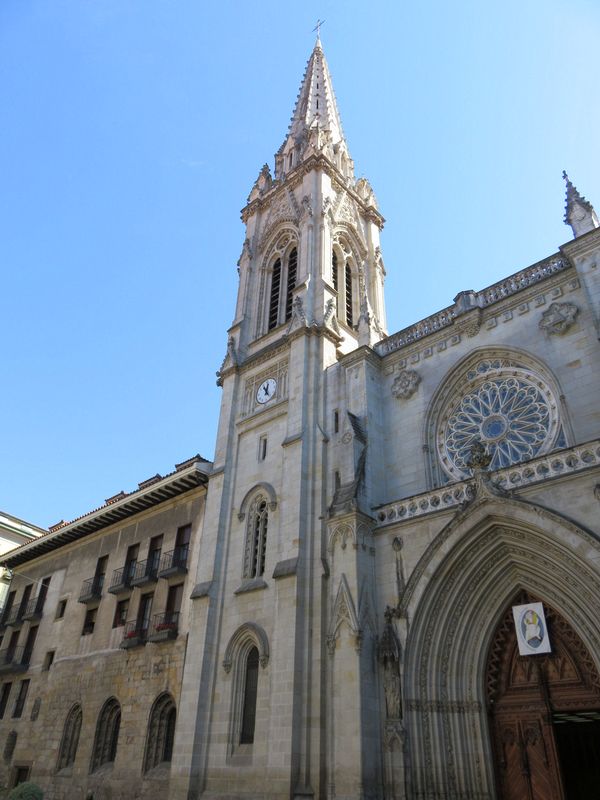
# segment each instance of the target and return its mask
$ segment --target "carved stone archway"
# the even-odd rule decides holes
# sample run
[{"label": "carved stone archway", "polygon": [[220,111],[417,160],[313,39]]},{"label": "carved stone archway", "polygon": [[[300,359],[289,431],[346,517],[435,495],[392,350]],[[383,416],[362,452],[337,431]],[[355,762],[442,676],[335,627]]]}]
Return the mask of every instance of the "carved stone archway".
[{"label": "carved stone archway", "polygon": [[[561,800],[594,796],[598,787],[600,768],[598,757],[600,753],[600,675],[583,642],[558,612],[546,605],[544,609],[552,651],[545,655],[519,656],[511,607],[507,609],[495,633],[489,652],[486,671],[487,702],[493,746],[498,798],[505,800]],[[575,735],[583,752],[574,755],[563,746],[564,734]],[[540,600],[522,593],[513,599],[514,605]]]},{"label": "carved stone archway", "polygon": [[596,666],[600,663],[600,597],[598,591],[600,545],[596,537],[567,520],[531,504],[499,499],[475,504],[471,513],[460,514],[434,540],[411,575],[401,609],[410,622],[403,673],[405,724],[410,765],[407,780],[407,797],[419,800],[435,796],[477,800],[496,798],[493,756],[487,708],[486,673],[487,655],[499,621],[516,593],[524,589],[558,610],[583,642]]}]

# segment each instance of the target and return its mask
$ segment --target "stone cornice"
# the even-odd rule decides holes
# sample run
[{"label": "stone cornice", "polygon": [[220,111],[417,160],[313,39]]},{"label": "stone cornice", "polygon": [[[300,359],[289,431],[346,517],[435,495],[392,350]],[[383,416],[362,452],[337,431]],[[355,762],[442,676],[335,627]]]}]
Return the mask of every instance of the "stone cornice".
[{"label": "stone cornice", "polygon": [[[554,451],[543,456],[502,469],[490,474],[491,480],[501,493],[566,477],[600,466],[600,438],[564,450]],[[373,509],[378,523],[378,528],[432,514],[456,509],[473,499],[474,478],[452,483],[433,490],[399,500]]]},{"label": "stone cornice", "polygon": [[[544,293],[550,294],[550,302],[563,295],[562,284],[571,291],[579,287],[576,271],[567,260],[555,256],[479,292],[464,292],[456,298],[460,301],[462,295],[470,295],[470,308],[461,308],[458,302],[380,341],[373,347],[382,357],[401,351],[404,358],[410,357],[413,353],[424,348],[428,351],[425,355],[430,355],[434,348],[445,349],[447,339],[451,345],[459,343],[462,335],[475,336],[482,327],[490,328],[495,327],[497,318],[501,317],[504,322],[528,312],[532,301],[535,307],[542,306],[547,302]],[[551,263],[549,270],[544,266],[547,262]]]}]

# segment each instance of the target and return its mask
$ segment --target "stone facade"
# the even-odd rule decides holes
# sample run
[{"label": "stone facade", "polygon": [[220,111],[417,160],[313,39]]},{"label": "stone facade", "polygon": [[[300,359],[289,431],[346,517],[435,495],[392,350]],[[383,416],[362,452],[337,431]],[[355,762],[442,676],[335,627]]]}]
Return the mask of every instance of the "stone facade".
[{"label": "stone facade", "polygon": [[[53,797],[168,797],[172,800],[255,798],[386,798],[486,800],[506,796],[493,738],[494,701],[487,680],[494,636],[516,598],[526,595],[544,603],[574,640],[593,677],[600,666],[599,586],[600,386],[600,232],[594,210],[568,181],[566,218],[576,237],[550,256],[480,291],[461,292],[446,309],[388,337],[383,290],[385,274],[379,237],[384,222],[368,181],[355,179],[323,51],[318,40],[306,70],[288,134],[275,158],[275,173],[263,166],[242,213],[246,234],[239,262],[240,283],[235,313],[218,379],[223,393],[213,466],[203,468],[198,483],[120,523],[107,524],[84,536],[87,517],[49,534],[56,547],[44,553],[29,545],[9,558],[30,580],[52,575],[45,608],[68,596],[71,618],[50,671],[38,666],[61,624],[44,617],[29,672],[32,681],[23,719],[0,723],[0,741],[17,730],[15,751],[3,761],[6,776],[23,762]],[[85,608],[72,601],[102,553],[110,553],[111,566],[123,565],[129,544],[192,523],[193,533],[177,639],[123,650],[112,598],[101,599],[94,638],[80,636]],[[163,692],[171,694],[178,714],[172,750],[153,771],[143,772],[150,708]],[[122,718],[116,757],[90,773],[96,718],[112,695],[121,702]],[[55,768],[62,721],[75,701],[83,707],[81,742],[70,774]],[[531,730],[519,745],[522,754],[537,741]],[[71,531],[82,532],[76,542],[60,538]]]},{"label": "stone facade", "polygon": [[[165,763],[150,767],[145,759],[152,706],[161,695],[169,694],[178,710],[186,649],[191,588],[188,567],[196,558],[205,500],[206,463],[196,460],[164,479],[154,478],[132,494],[110,499],[105,506],[73,523],[58,525],[38,541],[12,552],[8,565],[12,571],[13,612],[2,616],[4,636],[0,653],[1,693],[10,684],[8,696],[1,700],[0,741],[3,747],[17,735],[9,758],[5,750],[0,765],[0,785],[12,786],[19,770],[30,769],[31,779],[41,785],[50,800],[157,797],[168,795],[169,771]],[[97,723],[104,704],[114,697],[121,708],[116,755],[93,769]],[[67,716],[78,705],[81,710],[81,723],[72,763],[61,763]],[[139,615],[143,597],[152,594],[152,604],[144,619]],[[28,681],[24,704],[17,708],[23,681]],[[177,537],[189,531],[189,544],[177,545]],[[23,596],[32,598],[23,606]],[[32,643],[32,630],[38,630]]]}]

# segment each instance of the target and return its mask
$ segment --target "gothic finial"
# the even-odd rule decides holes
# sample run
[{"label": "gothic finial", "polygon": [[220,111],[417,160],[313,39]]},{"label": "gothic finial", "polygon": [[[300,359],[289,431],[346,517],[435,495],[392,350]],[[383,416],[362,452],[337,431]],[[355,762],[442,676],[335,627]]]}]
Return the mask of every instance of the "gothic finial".
[{"label": "gothic finial", "polygon": [[571,181],[566,171],[563,171],[563,178],[566,183],[566,201],[564,222],[571,227],[575,238],[596,228],[600,227],[598,218],[592,204],[583,197]]}]

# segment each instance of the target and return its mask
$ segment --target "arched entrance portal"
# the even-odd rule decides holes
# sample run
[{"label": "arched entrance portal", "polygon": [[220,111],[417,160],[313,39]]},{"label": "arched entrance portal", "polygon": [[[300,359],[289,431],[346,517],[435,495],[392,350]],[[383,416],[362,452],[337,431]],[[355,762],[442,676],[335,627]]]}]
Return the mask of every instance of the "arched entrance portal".
[{"label": "arched entrance portal", "polygon": [[[600,676],[583,642],[560,615],[545,604],[545,611],[552,647],[551,654],[535,656],[519,656],[511,607],[506,612],[493,638],[488,657],[486,674],[488,707],[493,744],[498,796],[504,800],[587,800],[598,795],[600,784]],[[522,594],[513,603],[529,602],[533,599]]]}]

